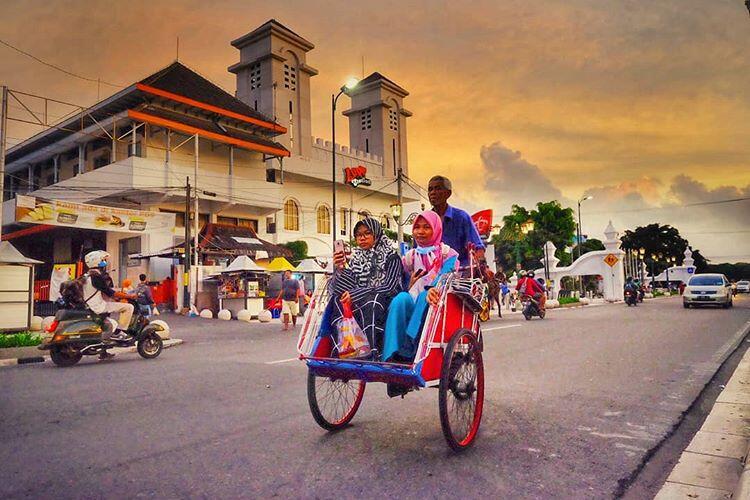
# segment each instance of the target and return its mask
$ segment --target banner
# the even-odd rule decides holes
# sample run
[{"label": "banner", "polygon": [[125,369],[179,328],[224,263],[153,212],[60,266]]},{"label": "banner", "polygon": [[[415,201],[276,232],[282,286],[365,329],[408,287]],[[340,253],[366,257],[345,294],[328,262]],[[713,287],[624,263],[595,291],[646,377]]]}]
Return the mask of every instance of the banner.
[{"label": "banner", "polygon": [[175,225],[175,214],[118,208],[39,198],[21,195],[16,195],[15,221],[25,223],[42,224],[109,231],[136,233],[143,233],[161,231],[172,231]]},{"label": "banner", "polygon": [[361,185],[366,186],[370,186],[372,183],[370,179],[366,177],[367,173],[367,168],[361,165],[356,167],[348,167],[344,169],[345,177],[345,183],[350,185],[354,187]]},{"label": "banner", "polygon": [[472,215],[472,219],[476,226],[479,234],[482,237],[489,237],[492,227],[492,223],[493,213],[492,209],[487,209],[476,213]]}]

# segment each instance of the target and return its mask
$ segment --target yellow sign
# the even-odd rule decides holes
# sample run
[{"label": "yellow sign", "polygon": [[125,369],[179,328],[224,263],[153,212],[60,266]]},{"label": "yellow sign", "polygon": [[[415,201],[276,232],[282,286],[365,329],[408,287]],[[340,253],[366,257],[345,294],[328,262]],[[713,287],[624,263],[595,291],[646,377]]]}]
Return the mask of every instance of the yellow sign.
[{"label": "yellow sign", "polygon": [[72,227],[135,233],[143,233],[157,231],[172,231],[175,225],[175,214],[160,212],[136,210],[85,204],[58,200],[50,200],[17,194],[16,198],[15,221],[20,222]]},{"label": "yellow sign", "polygon": [[68,276],[68,279],[72,280],[76,278],[76,264],[55,264],[52,269],[59,270],[65,270]]},{"label": "yellow sign", "polygon": [[613,254],[609,254],[604,258],[604,262],[610,266],[611,267],[612,267],[620,260]]}]

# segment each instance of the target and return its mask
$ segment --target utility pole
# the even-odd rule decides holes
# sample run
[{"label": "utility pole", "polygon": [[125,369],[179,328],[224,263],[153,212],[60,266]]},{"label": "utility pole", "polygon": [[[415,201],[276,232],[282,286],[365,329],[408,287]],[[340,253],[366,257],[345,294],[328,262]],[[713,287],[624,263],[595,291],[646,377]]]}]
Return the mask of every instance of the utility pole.
[{"label": "utility pole", "polygon": [[191,261],[192,255],[190,245],[191,247],[190,230],[190,219],[191,189],[189,175],[186,181],[186,185],[184,221],[184,239],[183,282],[183,307],[189,310],[191,302],[190,299],[190,289]]},{"label": "utility pole", "polygon": [[8,92],[8,89],[5,85],[0,88],[1,95],[0,108],[0,237],[2,234],[2,224],[4,193],[5,156],[6,149],[7,127]]},{"label": "utility pole", "polygon": [[396,221],[397,225],[397,241],[399,246],[398,250],[400,255],[401,249],[401,245],[403,242],[403,226],[400,219],[403,217],[402,188],[402,168],[397,169],[397,202],[400,208],[400,216],[398,221]]},{"label": "utility pole", "polygon": [[[194,255],[194,262],[197,268],[199,264],[198,240],[199,234],[199,202],[198,179],[199,149],[199,136],[197,133],[194,138],[194,172],[195,190],[194,209],[195,213],[194,218],[193,249]],[[197,284],[197,278],[196,280],[196,286]]]}]

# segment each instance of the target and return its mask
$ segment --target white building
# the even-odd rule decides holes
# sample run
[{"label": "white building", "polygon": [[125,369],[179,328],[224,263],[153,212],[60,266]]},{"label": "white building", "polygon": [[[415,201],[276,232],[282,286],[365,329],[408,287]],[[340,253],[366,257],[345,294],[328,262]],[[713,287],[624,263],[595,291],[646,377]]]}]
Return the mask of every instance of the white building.
[{"label": "white building", "polygon": [[[237,78],[236,96],[232,96],[178,61],[45,131],[7,150],[3,219],[3,239],[9,239],[25,253],[48,264],[40,267],[40,277],[49,272],[52,264],[75,263],[84,251],[103,247],[113,255],[116,283],[145,271],[151,279],[160,279],[170,272],[171,259],[131,260],[126,256],[135,253],[155,253],[181,243],[184,232],[185,190],[187,176],[199,199],[200,226],[209,223],[251,227],[261,239],[274,243],[302,240],[308,244],[310,256],[330,255],[332,242],[331,183],[332,143],[311,136],[311,78],[319,72],[307,64],[307,55],[315,46],[274,19],[230,43],[239,50],[239,62],[228,68]],[[354,222],[367,213],[395,228],[389,214],[396,197],[396,173],[399,168],[408,175],[406,120],[411,114],[402,104],[409,92],[378,73],[372,73],[350,92],[352,108],[342,113],[349,118],[349,148],[336,145],[337,205],[337,237],[348,239]],[[176,228],[170,232],[136,235],[114,231],[52,227],[33,227],[14,221],[15,194],[27,194],[43,198],[176,213]],[[355,187],[345,184],[345,168],[364,167],[372,185]],[[201,138],[197,146],[191,137],[196,134]]]}]

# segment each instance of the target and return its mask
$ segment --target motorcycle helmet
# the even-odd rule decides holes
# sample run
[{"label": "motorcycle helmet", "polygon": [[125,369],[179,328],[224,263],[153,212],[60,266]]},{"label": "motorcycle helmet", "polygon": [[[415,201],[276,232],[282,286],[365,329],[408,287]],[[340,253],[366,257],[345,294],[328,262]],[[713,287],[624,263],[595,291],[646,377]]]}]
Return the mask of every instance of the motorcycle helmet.
[{"label": "motorcycle helmet", "polygon": [[533,270],[528,270],[526,274],[527,277],[534,278],[535,274]]},{"label": "motorcycle helmet", "polygon": [[103,268],[107,266],[107,259],[111,256],[107,251],[97,250],[87,253],[84,259],[86,265],[89,269],[98,268]]}]

